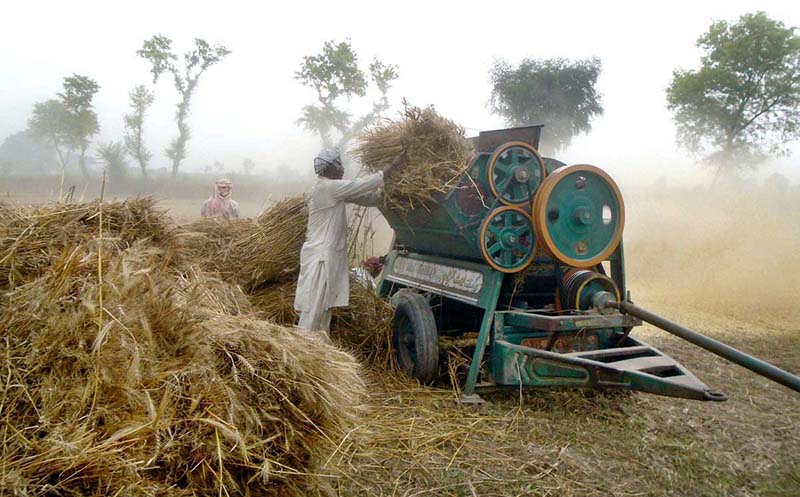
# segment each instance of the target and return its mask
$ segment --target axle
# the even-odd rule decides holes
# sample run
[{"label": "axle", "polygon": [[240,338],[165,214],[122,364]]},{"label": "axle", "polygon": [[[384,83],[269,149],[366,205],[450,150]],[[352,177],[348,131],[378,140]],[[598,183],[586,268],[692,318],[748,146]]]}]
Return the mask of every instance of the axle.
[{"label": "axle", "polygon": [[800,393],[800,377],[779,368],[725,344],[652,313],[627,301],[618,302],[612,298],[602,298],[595,301],[599,308],[615,308],[623,312],[639,318],[659,328],[694,344],[730,361]]}]

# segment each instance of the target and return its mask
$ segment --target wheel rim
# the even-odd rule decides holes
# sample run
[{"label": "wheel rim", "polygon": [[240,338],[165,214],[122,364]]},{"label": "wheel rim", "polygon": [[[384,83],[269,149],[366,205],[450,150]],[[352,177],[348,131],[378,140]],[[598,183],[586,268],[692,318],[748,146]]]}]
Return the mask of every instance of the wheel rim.
[{"label": "wheel rim", "polygon": [[546,174],[546,170],[543,159],[533,147],[523,142],[509,142],[498,148],[493,155],[489,163],[488,172],[489,184],[493,194],[505,205],[516,206],[522,205],[530,201],[530,197],[534,194],[541,184]]},{"label": "wheel rim", "polygon": [[482,253],[486,262],[496,270],[507,273],[519,271],[528,266],[533,259],[536,248],[536,238],[533,225],[530,218],[526,212],[519,208],[507,206],[496,209],[489,214],[482,224],[480,241]]}]

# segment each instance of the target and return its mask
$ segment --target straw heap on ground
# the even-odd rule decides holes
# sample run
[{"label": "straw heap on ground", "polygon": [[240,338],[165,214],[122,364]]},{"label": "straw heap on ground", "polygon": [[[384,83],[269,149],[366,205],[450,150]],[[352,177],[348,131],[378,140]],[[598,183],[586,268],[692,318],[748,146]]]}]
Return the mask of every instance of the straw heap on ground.
[{"label": "straw heap on ground", "polygon": [[[330,336],[340,346],[352,350],[369,364],[389,369],[393,368],[394,360],[391,341],[393,310],[389,302],[377,296],[372,289],[365,287],[363,283],[351,277],[350,286],[350,306],[333,309]],[[267,285],[251,295],[252,305],[260,317],[280,324],[291,325],[297,323],[298,315],[293,306],[297,281],[294,279],[279,283]]]},{"label": "straw heap on ground", "polygon": [[331,481],[325,461],[358,421],[364,389],[357,364],[349,354],[295,330],[252,317],[250,303],[241,290],[195,268],[180,231],[147,200],[103,205],[103,242],[96,239],[99,205],[51,206],[24,210],[0,231],[0,275],[7,291],[0,314],[0,367],[4,375],[0,406],[2,433],[2,468],[0,486],[14,495],[133,496],[247,495],[295,496],[324,494]]}]

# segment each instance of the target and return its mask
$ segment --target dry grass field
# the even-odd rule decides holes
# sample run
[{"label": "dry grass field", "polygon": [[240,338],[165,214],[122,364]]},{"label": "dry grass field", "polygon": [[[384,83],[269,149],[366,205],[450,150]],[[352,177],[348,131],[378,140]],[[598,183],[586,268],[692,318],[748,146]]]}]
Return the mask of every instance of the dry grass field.
[{"label": "dry grass field", "polygon": [[[370,413],[362,425],[348,435],[320,471],[340,469],[345,476],[330,479],[333,490],[343,496],[673,496],[800,497],[800,395],[647,325],[633,333],[678,359],[711,387],[730,395],[725,403],[703,403],[639,394],[611,394],[588,391],[531,391],[494,394],[483,407],[459,406],[457,391],[425,388],[393,374],[372,370],[366,372],[371,386]],[[800,370],[800,195],[797,191],[710,192],[706,190],[625,191],[628,216],[625,245],[629,286],[636,303],[798,374]],[[198,210],[202,197],[161,202],[179,220],[190,220]],[[269,196],[267,191],[260,199],[235,195],[245,215],[256,215]],[[28,202],[47,200],[47,191],[16,191],[7,199]],[[388,237],[382,229],[375,244],[378,251]]]}]

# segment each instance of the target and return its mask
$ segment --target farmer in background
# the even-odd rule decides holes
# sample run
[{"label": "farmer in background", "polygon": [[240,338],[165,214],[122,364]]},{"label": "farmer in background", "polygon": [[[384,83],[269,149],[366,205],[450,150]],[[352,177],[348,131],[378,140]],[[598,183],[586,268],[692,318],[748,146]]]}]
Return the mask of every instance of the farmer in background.
[{"label": "farmer in background", "polygon": [[300,314],[298,326],[303,329],[323,332],[326,337],[329,330],[332,308],[347,306],[349,302],[349,270],[347,260],[347,242],[348,226],[345,207],[346,202],[367,206],[379,205],[382,197],[380,190],[385,178],[406,162],[403,156],[398,157],[382,171],[352,180],[343,180],[344,169],[338,149],[325,147],[315,159],[314,167],[317,178],[309,196],[309,216],[305,242],[300,253],[300,269],[294,306]]},{"label": "farmer in background", "polygon": [[232,181],[223,178],[215,182],[214,192],[212,196],[202,204],[201,215],[204,217],[222,217],[226,219],[235,219],[239,217],[239,206],[237,202],[231,199]]}]

